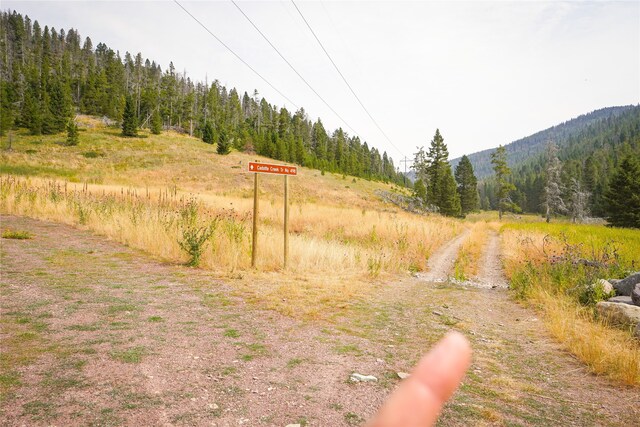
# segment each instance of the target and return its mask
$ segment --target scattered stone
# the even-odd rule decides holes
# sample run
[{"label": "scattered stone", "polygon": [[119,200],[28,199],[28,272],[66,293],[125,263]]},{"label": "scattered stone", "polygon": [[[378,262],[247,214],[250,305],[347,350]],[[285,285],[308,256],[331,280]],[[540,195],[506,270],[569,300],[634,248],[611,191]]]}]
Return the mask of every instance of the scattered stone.
[{"label": "scattered stone", "polygon": [[640,283],[640,271],[632,274],[621,280],[613,285],[616,291],[617,295],[627,296],[631,296],[632,291],[635,287],[636,284]]},{"label": "scattered stone", "polygon": [[442,312],[436,311],[432,311],[433,314],[437,316],[442,316],[443,314]]},{"label": "scattered stone", "polygon": [[402,379],[402,380],[407,378],[411,375],[410,374],[403,372],[397,372],[397,376],[401,379]]},{"label": "scattered stone", "polygon": [[637,325],[640,324],[640,307],[633,305],[606,301],[608,302],[600,302],[596,304],[596,309],[600,315],[608,319],[613,323],[625,326],[635,326],[637,331]]},{"label": "scattered stone", "polygon": [[614,292],[614,288],[612,284],[608,281],[604,279],[599,279],[599,280],[590,286],[594,289],[597,285],[601,285],[602,291],[606,294],[610,294]]},{"label": "scattered stone", "polygon": [[380,364],[384,364],[385,363],[383,359],[378,358],[377,357],[376,362]]},{"label": "scattered stone", "polygon": [[219,406],[215,403],[211,403],[207,406],[211,409],[214,410],[218,410],[219,408]]},{"label": "scattered stone", "polygon": [[636,284],[631,294],[631,298],[633,302],[636,306],[640,306],[640,283],[638,284]]},{"label": "scattered stone", "polygon": [[378,379],[375,376],[371,375],[364,375],[357,373],[352,373],[349,379],[353,382],[377,382]]},{"label": "scattered stone", "polygon": [[301,424],[289,424],[287,425],[285,426],[287,427],[301,427]]},{"label": "scattered stone", "polygon": [[610,298],[606,301],[614,303],[625,304],[634,305],[632,300],[630,296],[617,296]]}]

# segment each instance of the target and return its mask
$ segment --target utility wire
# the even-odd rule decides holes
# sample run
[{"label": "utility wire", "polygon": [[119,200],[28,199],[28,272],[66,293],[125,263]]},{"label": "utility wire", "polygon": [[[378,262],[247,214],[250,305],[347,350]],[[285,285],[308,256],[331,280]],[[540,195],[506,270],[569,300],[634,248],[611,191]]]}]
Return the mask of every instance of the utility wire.
[{"label": "utility wire", "polygon": [[228,50],[239,60],[245,65],[280,95],[289,102],[297,109],[299,109],[299,107],[264,77],[249,64],[226,44],[212,32],[199,20],[184,7],[178,0],[173,1],[186,13],[194,20],[206,31]]},{"label": "utility wire", "polygon": [[378,124],[377,122],[369,112],[363,103],[353,89],[338,67],[329,54],[316,34],[300,10],[296,4],[294,0],[290,0],[295,8],[326,55],[340,76],[369,117],[378,129],[387,140],[400,154],[404,156],[402,152],[390,139]]},{"label": "utility wire", "polygon": [[313,92],[346,126],[355,134],[358,135],[359,133],[355,131],[353,127],[349,125],[347,121],[338,114],[331,106],[311,85],[296,69],[284,56],[245,13],[238,5],[235,0],[230,0],[234,5],[251,24],[254,28],[276,52],[283,60]]}]

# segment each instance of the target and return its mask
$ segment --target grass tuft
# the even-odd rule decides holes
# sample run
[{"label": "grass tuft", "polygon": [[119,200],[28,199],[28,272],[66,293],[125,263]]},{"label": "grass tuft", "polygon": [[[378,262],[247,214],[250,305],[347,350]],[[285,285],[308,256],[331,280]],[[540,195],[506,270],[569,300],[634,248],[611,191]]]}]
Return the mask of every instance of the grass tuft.
[{"label": "grass tuft", "polygon": [[14,239],[21,240],[32,239],[34,235],[27,231],[15,230],[11,230],[7,229],[2,232],[2,238],[9,239]]}]

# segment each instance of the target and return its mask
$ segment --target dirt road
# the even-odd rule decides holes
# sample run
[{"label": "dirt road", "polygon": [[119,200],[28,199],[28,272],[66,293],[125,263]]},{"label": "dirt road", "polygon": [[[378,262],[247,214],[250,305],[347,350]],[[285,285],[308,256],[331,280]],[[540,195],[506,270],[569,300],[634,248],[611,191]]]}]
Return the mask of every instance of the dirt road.
[{"label": "dirt road", "polygon": [[[233,295],[233,289],[207,272],[158,262],[137,251],[66,226],[13,217],[2,217],[2,227],[27,230],[35,236],[29,240],[2,240],[2,262],[0,322],[2,337],[0,424],[10,426],[33,425],[266,425],[283,426],[290,423],[321,426],[358,425],[370,416],[399,382],[396,371],[408,372],[425,349],[450,328],[464,332],[474,345],[474,363],[462,387],[443,413],[441,425],[633,425],[640,417],[638,390],[621,388],[585,372],[582,366],[550,340],[534,313],[511,302],[506,290],[463,287],[444,282],[411,279],[379,286],[370,300],[359,303],[334,323],[303,323],[272,312],[261,311]],[[376,375],[377,383],[350,383],[351,372]]]}]

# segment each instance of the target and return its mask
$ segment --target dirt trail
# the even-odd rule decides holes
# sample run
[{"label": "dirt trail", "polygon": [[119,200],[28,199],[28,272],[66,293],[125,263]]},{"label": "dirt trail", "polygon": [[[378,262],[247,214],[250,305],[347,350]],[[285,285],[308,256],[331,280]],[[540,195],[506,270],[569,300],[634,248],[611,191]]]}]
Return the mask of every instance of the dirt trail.
[{"label": "dirt trail", "polygon": [[485,246],[478,277],[474,281],[477,286],[488,288],[496,287],[507,288],[508,285],[503,273],[501,260],[500,237],[495,231],[491,231]]},{"label": "dirt trail", "polygon": [[453,268],[457,255],[459,249],[470,232],[467,228],[466,230],[441,247],[434,253],[430,257],[427,264],[428,272],[419,276],[421,279],[427,281],[446,281],[448,278]]},{"label": "dirt trail", "polygon": [[[440,424],[444,426],[483,425],[599,425],[630,426],[640,420],[640,393],[594,376],[550,339],[534,313],[515,304],[504,289],[479,289],[443,281],[464,235],[458,237],[432,257],[431,282],[420,278],[378,285],[370,298],[355,305],[342,317],[330,323],[305,323],[262,310],[233,296],[233,288],[206,271],[162,264],[121,245],[70,227],[22,218],[2,216],[2,227],[31,231],[35,237],[28,241],[1,240],[0,321],[3,359],[0,386],[10,389],[0,400],[1,426],[96,425],[283,426],[292,423],[313,426],[358,425],[371,416],[398,383],[397,371],[408,372],[425,350],[448,330],[457,329],[469,337],[475,350],[473,364],[459,391],[445,409]],[[351,372],[376,375],[377,383],[349,383]],[[487,245],[489,265],[496,262],[495,240]],[[496,270],[488,267],[481,275],[488,279]]]}]

